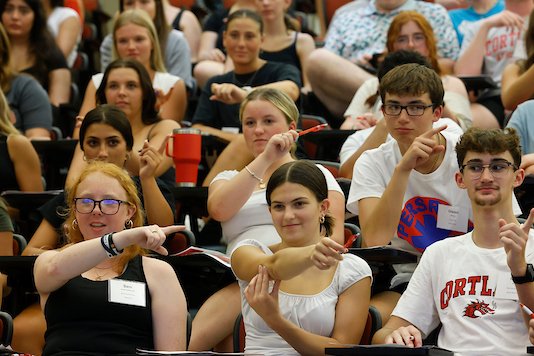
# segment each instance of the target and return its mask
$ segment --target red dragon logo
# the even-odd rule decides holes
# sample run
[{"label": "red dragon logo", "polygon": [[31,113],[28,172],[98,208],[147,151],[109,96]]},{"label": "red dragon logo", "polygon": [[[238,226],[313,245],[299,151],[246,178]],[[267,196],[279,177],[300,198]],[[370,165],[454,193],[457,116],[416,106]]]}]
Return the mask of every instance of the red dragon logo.
[{"label": "red dragon logo", "polygon": [[477,299],[476,301],[472,301],[470,304],[465,307],[464,312],[464,316],[471,318],[477,318],[481,316],[489,313],[490,314],[494,314],[495,310],[489,307],[489,304],[486,303]]}]

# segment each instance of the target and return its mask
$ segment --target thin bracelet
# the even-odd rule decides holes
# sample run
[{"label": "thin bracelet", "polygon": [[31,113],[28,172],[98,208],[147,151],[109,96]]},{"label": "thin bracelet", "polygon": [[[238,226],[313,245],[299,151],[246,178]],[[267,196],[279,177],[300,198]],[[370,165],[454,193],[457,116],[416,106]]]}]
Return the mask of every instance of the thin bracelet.
[{"label": "thin bracelet", "polygon": [[254,172],[249,169],[247,165],[244,167],[249,174],[254,178],[259,181],[260,185],[263,185],[264,182],[262,178],[258,177]]}]

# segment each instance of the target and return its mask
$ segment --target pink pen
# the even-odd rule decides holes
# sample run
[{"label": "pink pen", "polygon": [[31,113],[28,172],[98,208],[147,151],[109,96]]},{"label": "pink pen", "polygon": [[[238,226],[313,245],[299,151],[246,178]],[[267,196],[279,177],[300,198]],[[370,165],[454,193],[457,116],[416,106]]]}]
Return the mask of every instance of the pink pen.
[{"label": "pink pen", "polygon": [[311,132],[316,132],[321,130],[325,128],[325,127],[329,125],[325,123],[324,124],[320,124],[305,130],[299,132],[298,135],[299,137],[303,135],[307,134]]},{"label": "pink pen", "polygon": [[523,311],[530,316],[531,319],[534,319],[534,312],[526,306],[524,304],[520,303],[520,305]]}]

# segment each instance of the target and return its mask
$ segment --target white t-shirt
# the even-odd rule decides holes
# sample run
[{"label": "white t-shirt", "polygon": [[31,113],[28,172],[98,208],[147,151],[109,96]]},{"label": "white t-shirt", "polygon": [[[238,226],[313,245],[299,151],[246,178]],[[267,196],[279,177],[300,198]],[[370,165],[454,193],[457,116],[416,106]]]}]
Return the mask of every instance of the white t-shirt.
[{"label": "white t-shirt", "polygon": [[[58,35],[59,31],[62,22],[71,17],[75,17],[79,22],[80,20],[78,13],[74,10],[70,8],[66,7],[55,7],[47,19],[47,27],[55,39]],[[81,32],[77,38],[77,43],[76,45],[66,59],[68,66],[72,67],[76,59],[77,53],[77,47],[81,40]]]},{"label": "white t-shirt", "polygon": [[[469,233],[458,237],[437,242],[426,250],[408,285],[392,314],[406,320],[415,326],[425,335],[432,331],[441,321],[442,325],[438,339],[438,346],[454,351],[456,355],[484,356],[493,355],[526,355],[526,346],[530,345],[528,333],[518,301],[517,295],[504,293],[505,289],[515,292],[515,287],[512,282],[504,248],[486,249],[476,246],[471,238],[473,234]],[[527,262],[534,263],[534,230],[531,230],[525,253]]]},{"label": "white t-shirt", "polygon": [[[171,88],[173,88],[177,81],[182,79],[178,77],[169,73],[163,72],[156,72],[153,81],[153,88],[156,89],[161,90],[164,95],[165,95],[169,92]],[[102,81],[103,77],[103,73],[99,73],[92,76],[92,81],[96,89],[98,89]]]},{"label": "white t-shirt", "polygon": [[[273,224],[271,215],[268,209],[267,201],[265,195],[265,189],[261,189],[253,192],[249,199],[233,217],[227,221],[221,223],[222,231],[222,241],[227,244],[227,254],[231,253],[238,242],[247,239],[256,239],[267,245],[271,245],[281,241],[279,236]],[[321,165],[317,165],[325,175],[329,191],[335,191],[344,194],[339,185],[331,173]],[[224,171],[220,173],[213,179],[211,184],[218,180],[230,180],[238,174],[238,171],[233,170],[231,171]]]},{"label": "white t-shirt", "polygon": [[[280,290],[278,297],[279,310],[283,317],[303,329],[314,334],[329,337],[332,333],[335,321],[336,309],[338,298],[343,292],[362,279],[372,276],[371,269],[363,259],[351,254],[345,254],[339,263],[330,285],[322,291],[313,295],[305,295],[291,294]],[[241,308],[246,332],[245,347],[245,353],[250,353],[269,356],[288,355],[299,355],[287,342],[268,326],[265,322],[249,305],[244,295],[244,290],[248,286],[248,282],[238,279],[241,293]],[[273,254],[267,245],[255,240],[244,240],[236,246],[236,249],[242,246],[252,245],[258,247],[267,255]]]},{"label": "white t-shirt", "polygon": [[[494,81],[500,85],[502,74],[506,65],[513,62],[518,59],[513,57],[517,45],[521,46],[520,41],[522,30],[515,27],[494,27],[489,30],[485,43],[485,53],[483,63],[482,73],[491,76]],[[470,44],[475,38],[478,32],[483,19],[466,26],[464,38],[460,52],[460,56],[464,53]]]}]

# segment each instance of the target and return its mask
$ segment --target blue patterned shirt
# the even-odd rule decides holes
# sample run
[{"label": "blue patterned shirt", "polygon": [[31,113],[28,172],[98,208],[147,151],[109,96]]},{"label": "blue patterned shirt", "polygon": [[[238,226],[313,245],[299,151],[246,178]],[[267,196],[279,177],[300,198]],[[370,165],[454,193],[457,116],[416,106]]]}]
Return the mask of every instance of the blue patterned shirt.
[{"label": "blue patterned shirt", "polygon": [[446,9],[440,5],[416,0],[408,0],[400,7],[388,13],[379,12],[375,5],[375,0],[371,0],[366,6],[355,6],[339,13],[335,17],[329,27],[325,43],[325,48],[342,57],[356,63],[366,54],[370,55],[385,51],[387,32],[394,17],[402,11],[409,10],[414,10],[424,15],[434,29],[437,41],[438,55],[443,58],[457,59],[459,52],[459,46],[456,34]]}]

